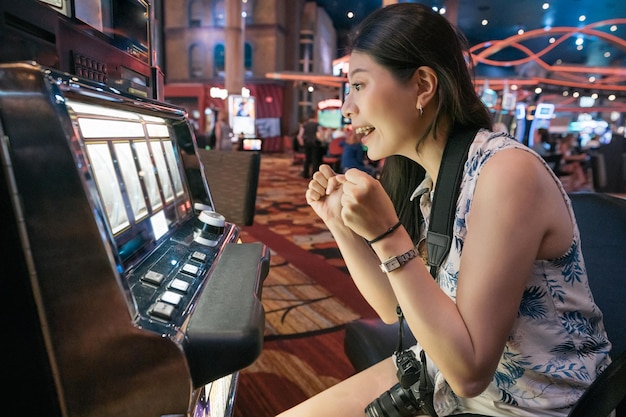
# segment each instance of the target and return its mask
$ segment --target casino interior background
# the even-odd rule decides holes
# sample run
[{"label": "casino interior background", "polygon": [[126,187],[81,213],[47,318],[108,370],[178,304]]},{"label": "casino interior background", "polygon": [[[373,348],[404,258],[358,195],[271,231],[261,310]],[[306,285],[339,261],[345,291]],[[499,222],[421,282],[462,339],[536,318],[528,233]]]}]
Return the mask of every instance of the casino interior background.
[{"label": "casino interior background", "polygon": [[[477,66],[477,90],[492,107],[495,119],[504,122],[512,131],[517,123],[516,112],[529,114],[526,124],[537,103],[547,103],[556,105],[550,123],[555,134],[570,128],[569,123],[578,119],[600,118],[619,127],[624,125],[626,37],[626,5],[616,1],[564,1],[540,2],[470,1],[424,2],[445,11],[446,16],[457,24],[468,37]],[[243,61],[245,85],[249,89],[265,87],[263,99],[257,101],[261,130],[267,133],[266,150],[280,150],[283,143],[278,135],[288,135],[297,129],[298,121],[326,99],[342,98],[345,85],[346,58],[344,52],[346,34],[363,16],[384,3],[380,1],[321,1],[315,2],[263,3],[249,1],[243,5],[246,15],[242,23]],[[197,115],[201,130],[211,126],[200,117],[203,108],[224,109],[224,101],[216,97],[218,88],[223,86],[224,62],[219,57],[224,47],[228,58],[228,38],[221,35],[219,24],[213,26],[207,8],[202,22],[192,28],[185,10],[192,11],[193,1],[188,8],[167,5],[165,23],[166,67],[166,95],[168,99],[198,102]],[[196,66],[194,57],[199,47],[208,58]],[[517,135],[528,138],[530,129],[517,129]],[[195,97],[185,96],[191,87],[197,92]],[[204,86],[205,95],[198,96],[198,85]],[[226,84],[230,74],[226,71]]]},{"label": "casino interior background", "polygon": [[[247,193],[254,192],[254,173],[261,153],[288,153],[290,141],[304,115],[315,109],[336,125],[345,122],[339,112],[346,85],[345,36],[368,13],[392,0],[152,0],[0,0],[0,153],[3,163],[0,193],[3,219],[11,219],[1,241],[9,251],[2,258],[13,267],[6,289],[11,294],[5,330],[14,337],[10,352],[15,365],[6,375],[13,381],[9,394],[36,414],[52,416],[230,415],[239,371],[253,361],[261,349],[263,323],[258,291],[268,271],[269,253],[263,244],[240,244],[238,225],[215,214],[214,193],[221,192],[219,161],[206,170],[193,157],[194,150],[210,155],[210,137],[219,115],[226,113],[243,149],[261,152],[234,152],[241,171],[246,171]],[[468,38],[477,64],[476,88],[500,125],[528,144],[533,129],[546,126],[556,136],[570,131],[600,142],[596,160],[602,160],[597,190],[623,193],[625,180],[626,68],[626,3],[619,0],[508,1],[504,0],[424,0],[456,23]],[[226,314],[234,296],[247,316],[239,322]],[[248,194],[244,224],[251,224],[255,198]],[[219,286],[219,277],[236,276],[231,285]],[[239,103],[248,111],[243,115],[234,114]],[[90,391],[94,377],[99,379],[99,389]],[[224,344],[229,346],[230,355],[221,356]],[[145,409],[146,398],[159,398]],[[241,287],[249,292],[241,304]],[[75,216],[63,216],[70,206]]]},{"label": "casino interior background", "polygon": [[[580,135],[583,145],[593,137],[624,133],[626,100],[626,4],[612,0],[591,1],[587,0],[539,2],[434,0],[422,2],[433,6],[458,25],[468,39],[476,66],[476,90],[490,107],[499,128],[504,128],[526,143],[532,141],[534,129],[548,127],[555,140],[570,131]],[[395,0],[262,2],[248,1],[241,6],[246,15],[241,22],[242,37],[234,41],[234,48],[242,51],[237,68],[244,68],[235,91],[242,85],[253,96],[257,93],[257,134],[263,137],[263,151],[281,153],[303,118],[315,108],[322,114],[334,113],[336,124],[342,123],[338,108],[346,87],[347,57],[344,52],[347,32],[369,12]],[[167,99],[191,109],[203,138],[210,134],[216,113],[227,111],[228,103],[222,98],[232,72],[224,70],[228,65],[229,37],[221,35],[220,9],[198,8],[198,20],[190,17],[197,2],[189,2],[188,7],[166,6],[164,32],[166,80],[165,93]],[[605,189],[621,188],[622,184],[605,184],[624,172],[623,162],[611,151],[600,157],[610,159],[594,163],[609,167],[610,174],[595,176]],[[205,57],[195,60],[196,53]]]}]

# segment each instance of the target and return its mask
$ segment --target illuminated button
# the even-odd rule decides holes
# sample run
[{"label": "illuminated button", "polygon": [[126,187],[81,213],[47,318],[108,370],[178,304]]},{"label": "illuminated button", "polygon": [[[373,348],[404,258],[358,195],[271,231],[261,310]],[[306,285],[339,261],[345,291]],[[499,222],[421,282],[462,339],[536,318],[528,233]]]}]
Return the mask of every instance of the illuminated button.
[{"label": "illuminated button", "polygon": [[179,305],[182,299],[182,295],[175,293],[171,291],[166,291],[161,297],[161,301],[177,306]]},{"label": "illuminated button", "polygon": [[185,293],[188,291],[190,284],[186,281],[176,278],[171,282],[170,287],[172,289],[178,290],[179,291]]},{"label": "illuminated button", "polygon": [[207,255],[204,253],[198,251],[194,251],[191,255],[191,259],[194,260],[204,263],[207,259]]},{"label": "illuminated button", "polygon": [[199,267],[191,264],[186,264],[182,267],[181,272],[185,273],[194,277],[197,276],[199,269]]},{"label": "illuminated button", "polygon": [[171,320],[175,309],[176,308],[172,305],[159,301],[154,306],[150,313],[153,316],[168,320]]},{"label": "illuminated button", "polygon": [[150,270],[142,278],[143,281],[146,281],[152,283],[156,285],[160,285],[164,278],[164,275],[155,271]]}]

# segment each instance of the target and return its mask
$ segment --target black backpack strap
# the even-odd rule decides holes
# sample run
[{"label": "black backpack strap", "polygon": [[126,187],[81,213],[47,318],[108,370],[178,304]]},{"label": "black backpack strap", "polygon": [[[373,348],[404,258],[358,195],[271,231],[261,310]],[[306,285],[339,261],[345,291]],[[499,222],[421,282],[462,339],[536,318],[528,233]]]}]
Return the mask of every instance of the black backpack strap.
[{"label": "black backpack strap", "polygon": [[455,130],[449,136],[443,154],[433,198],[426,241],[429,264],[432,277],[436,277],[437,271],[450,250],[455,213],[464,167],[463,161],[467,160],[469,148],[479,130],[467,130],[461,131]]}]

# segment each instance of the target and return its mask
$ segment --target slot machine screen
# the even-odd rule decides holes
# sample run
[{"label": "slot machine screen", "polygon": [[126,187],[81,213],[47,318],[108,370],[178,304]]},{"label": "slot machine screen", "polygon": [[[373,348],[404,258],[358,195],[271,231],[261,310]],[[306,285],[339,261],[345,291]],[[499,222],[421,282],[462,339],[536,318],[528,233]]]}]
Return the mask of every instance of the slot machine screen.
[{"label": "slot machine screen", "polygon": [[128,259],[138,250],[148,246],[162,238],[171,229],[192,214],[190,198],[183,182],[178,154],[172,142],[170,128],[166,120],[158,117],[99,106],[83,102],[68,100],[68,107],[74,112],[83,139],[87,157],[93,169],[96,186],[106,214],[108,223],[118,245],[123,259]]}]

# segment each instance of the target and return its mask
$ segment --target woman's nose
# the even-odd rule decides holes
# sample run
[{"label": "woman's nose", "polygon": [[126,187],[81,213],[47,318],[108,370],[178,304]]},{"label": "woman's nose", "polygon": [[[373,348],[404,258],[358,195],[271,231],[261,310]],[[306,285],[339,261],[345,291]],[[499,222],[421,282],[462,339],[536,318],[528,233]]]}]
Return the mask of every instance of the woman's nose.
[{"label": "woman's nose", "polygon": [[347,118],[351,119],[353,114],[352,104],[350,103],[349,94],[345,99],[341,109],[342,115],[346,118]]}]

